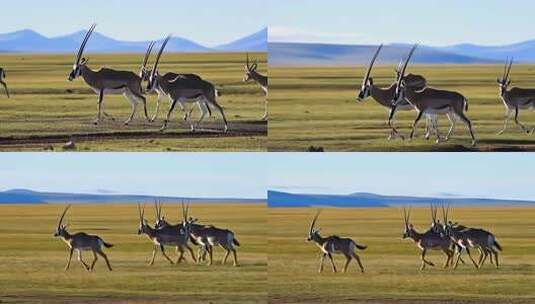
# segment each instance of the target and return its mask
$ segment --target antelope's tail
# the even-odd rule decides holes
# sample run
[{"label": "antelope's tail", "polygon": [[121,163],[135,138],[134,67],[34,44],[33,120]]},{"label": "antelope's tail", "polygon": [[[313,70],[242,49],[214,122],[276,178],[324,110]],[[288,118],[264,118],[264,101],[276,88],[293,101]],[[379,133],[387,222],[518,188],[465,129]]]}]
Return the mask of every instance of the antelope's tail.
[{"label": "antelope's tail", "polygon": [[239,247],[240,245],[240,244],[236,238],[234,237],[232,242],[233,242],[234,245]]}]

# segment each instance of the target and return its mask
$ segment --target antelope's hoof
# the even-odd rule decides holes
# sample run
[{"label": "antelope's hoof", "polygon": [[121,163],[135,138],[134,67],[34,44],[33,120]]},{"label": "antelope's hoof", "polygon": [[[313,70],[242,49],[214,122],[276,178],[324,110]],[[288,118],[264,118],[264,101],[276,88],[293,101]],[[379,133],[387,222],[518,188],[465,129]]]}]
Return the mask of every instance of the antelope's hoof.
[{"label": "antelope's hoof", "polygon": [[94,120],[93,123],[94,125],[98,125],[99,123],[99,121],[98,120]]}]

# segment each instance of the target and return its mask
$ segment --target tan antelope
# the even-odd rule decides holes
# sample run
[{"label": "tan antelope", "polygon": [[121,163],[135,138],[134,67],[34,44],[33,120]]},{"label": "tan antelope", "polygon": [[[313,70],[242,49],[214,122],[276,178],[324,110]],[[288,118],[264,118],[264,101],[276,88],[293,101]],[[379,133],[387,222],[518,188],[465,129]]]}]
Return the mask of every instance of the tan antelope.
[{"label": "tan antelope", "polygon": [[265,97],[265,112],[262,118],[263,121],[268,119],[268,77],[261,74],[257,72],[258,62],[256,61],[251,65],[250,65],[248,52],[246,56],[245,73],[243,82],[248,82],[253,79],[261,88],[264,93]]},{"label": "tan antelope", "polygon": [[[175,246],[177,253],[180,252],[176,262],[178,265],[184,258],[184,247],[186,247],[189,237],[189,225],[185,222],[182,230],[170,228],[163,228],[157,229],[150,226],[144,216],[145,204],[142,209],[138,203],[138,210],[140,223],[138,229],[138,235],[145,234],[150,239],[154,246],[151,259],[148,265],[153,265],[157,249],[159,248],[162,254],[171,264],[175,264],[165,252],[165,246]],[[194,262],[196,257],[192,256]]]},{"label": "tan antelope", "polygon": [[122,94],[128,99],[132,107],[131,115],[123,124],[128,125],[134,117],[137,107],[138,100],[142,102],[144,107],[145,120],[149,121],[147,110],[146,100],[143,95],[142,84],[142,78],[134,73],[129,71],[120,71],[107,68],[102,68],[98,71],[94,71],[87,66],[88,59],[82,57],[86,45],[96,25],[94,23],[86,34],[81,44],[75,59],[72,71],[69,75],[68,80],[72,81],[78,77],[82,77],[86,83],[98,96],[98,110],[96,119],[94,120],[94,124],[98,124],[101,120],[101,115],[109,116],[103,109],[104,94]]},{"label": "tan antelope", "polygon": [[194,131],[196,126],[200,124],[209,110],[209,106],[216,108],[220,113],[224,122],[224,131],[228,131],[228,124],[222,107],[217,102],[216,98],[218,94],[215,86],[211,83],[201,79],[181,77],[180,76],[170,80],[165,78],[159,74],[158,67],[160,58],[165,47],[171,36],[168,36],[164,41],[160,49],[153,67],[150,74],[147,86],[147,91],[155,90],[158,88],[167,95],[172,102],[169,109],[163,125],[161,131],[166,129],[172,113],[177,103],[183,104],[192,101],[197,103],[201,111],[201,116],[195,125],[191,123],[191,130]]},{"label": "tan antelope", "polygon": [[[391,129],[388,139],[389,140],[399,136],[400,138],[404,139],[403,135],[399,133],[394,124],[394,117],[397,111],[407,111],[416,109],[412,105],[405,100],[401,102],[396,107],[391,103],[395,93],[396,84],[395,82],[386,88],[382,88],[374,84],[373,79],[370,75],[374,64],[383,46],[382,43],[376,51],[367,68],[366,73],[357,96],[357,101],[361,102],[370,96],[380,105],[389,109],[389,113],[388,124]],[[411,75],[407,81],[410,86],[413,86],[415,90],[423,89],[427,84],[426,80],[423,76],[417,75]],[[427,119],[427,122],[425,134],[425,139],[428,139],[431,133],[431,128],[435,127],[435,133],[438,132],[436,127],[436,115],[426,115]],[[395,71],[397,75],[399,75],[401,66],[401,61]]]},{"label": "tan antelope", "polygon": [[[101,237],[94,235],[90,235],[82,232],[71,234],[67,231],[67,225],[63,225],[63,220],[67,211],[71,206],[69,203],[66,207],[60,217],[53,237],[59,237],[66,243],[69,248],[69,255],[67,265],[64,267],[66,272],[69,268],[74,250],[76,250],[78,254],[78,259],[87,271],[92,271],[98,259],[97,255],[103,257],[109,270],[112,271],[112,268],[106,254],[102,251],[102,247],[111,248],[113,245],[104,241]],[[82,258],[82,251],[92,251],[94,259],[89,266]]]},{"label": "tan antelope", "polygon": [[533,133],[535,127],[530,130],[530,129],[520,122],[518,118],[520,109],[526,109],[535,110],[535,89],[530,89],[514,87],[507,89],[511,82],[510,77],[510,73],[513,62],[512,58],[509,63],[506,62],[502,78],[497,79],[500,91],[500,95],[505,107],[505,117],[503,129],[497,133],[500,135],[506,130],[508,122],[512,114],[514,113],[514,120],[515,124],[528,134]]},{"label": "tan antelope", "polygon": [[213,247],[218,246],[222,247],[226,251],[222,263],[224,265],[232,251],[233,257],[233,265],[238,266],[237,252],[235,247],[239,247],[240,244],[235,236],[234,232],[228,229],[223,229],[215,227],[211,225],[201,225],[197,223],[198,219],[190,217],[187,222],[190,224],[190,236],[201,246],[198,259],[199,261],[203,259],[202,255],[204,255],[203,251],[209,255],[209,260],[208,265],[212,265],[213,261]]},{"label": "tan antelope", "polygon": [[396,89],[392,103],[396,105],[406,100],[415,107],[418,114],[412,126],[412,130],[410,134],[411,139],[413,136],[418,122],[424,114],[450,114],[453,119],[450,119],[451,125],[445,140],[448,141],[453,132],[455,127],[456,118],[458,118],[466,124],[472,139],[472,145],[476,145],[476,140],[473,133],[471,122],[466,116],[464,112],[468,110],[468,103],[466,98],[461,94],[456,92],[436,89],[428,87],[418,91],[410,87],[406,81],[409,75],[405,75],[406,68],[418,44],[415,44],[410,51],[396,80]]},{"label": "tan antelope", "polygon": [[0,85],[1,83],[4,88],[7,96],[9,99],[10,97],[9,91],[7,85],[5,81],[6,75],[6,73],[4,69],[0,67]]},{"label": "tan antelope", "polygon": [[[454,269],[457,268],[462,252],[466,251],[475,268],[481,268],[488,256],[490,255],[490,261],[495,264],[496,268],[499,268],[498,251],[502,251],[502,248],[493,234],[485,230],[476,228],[469,228],[462,226],[458,226],[449,221],[448,216],[448,211],[443,208],[444,226],[446,233],[457,246],[457,258],[455,264],[453,264]],[[480,256],[477,263],[471,256],[469,248],[476,248],[480,251]],[[492,261],[493,255],[495,260]]]},{"label": "tan antelope", "polygon": [[422,263],[420,269],[420,270],[424,270],[426,265],[435,266],[433,263],[425,259],[426,254],[428,250],[441,250],[446,254],[447,258],[444,268],[447,268],[453,260],[453,251],[450,247],[451,243],[450,239],[446,236],[442,236],[436,233],[420,233],[416,231],[413,225],[410,221],[411,209],[407,210],[403,207],[404,232],[403,230],[402,239],[406,239],[408,238],[412,239],[417,246],[421,251],[421,259]]},{"label": "tan antelope", "polygon": [[320,228],[315,228],[315,225],[320,213],[320,210],[318,210],[311,223],[307,240],[309,242],[314,242],[319,247],[322,252],[320,260],[320,264],[318,272],[322,273],[325,256],[328,256],[331,262],[333,272],[337,272],[332,255],[333,254],[341,254],[345,256],[346,260],[343,268],[343,272],[346,272],[349,264],[354,257],[357,262],[361,272],[365,271],[359,256],[355,253],[356,249],[365,250],[367,246],[358,244],[350,238],[344,238],[334,235],[326,237],[322,237],[320,234]]}]

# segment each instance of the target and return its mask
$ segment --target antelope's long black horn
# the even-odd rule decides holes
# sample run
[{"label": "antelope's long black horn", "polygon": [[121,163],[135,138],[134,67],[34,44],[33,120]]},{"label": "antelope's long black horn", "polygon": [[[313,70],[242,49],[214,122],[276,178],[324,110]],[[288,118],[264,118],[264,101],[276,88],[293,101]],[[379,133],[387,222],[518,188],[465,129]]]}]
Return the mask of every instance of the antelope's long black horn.
[{"label": "antelope's long black horn", "polygon": [[156,73],[160,58],[167,44],[171,37],[171,35],[168,35],[162,44],[162,45],[159,51],[155,62],[152,71],[151,76],[153,77],[155,74]]},{"label": "antelope's long black horn", "polygon": [[82,42],[78,51],[75,63],[78,64],[79,64],[80,61],[84,50],[87,42],[96,26],[96,25],[97,24],[93,23],[88,31],[85,36]]},{"label": "antelope's long black horn", "polygon": [[368,80],[371,73],[371,71],[375,61],[379,54],[383,46],[383,44],[381,44],[377,49],[374,54],[368,66],[365,76],[363,80],[363,85],[365,85]]},{"label": "antelope's long black horn", "polygon": [[142,68],[145,68],[148,62],[148,60],[150,56],[152,49],[155,43],[156,42],[152,41],[149,44],[148,48],[147,50],[143,61]]},{"label": "antelope's long black horn", "polygon": [[63,221],[65,215],[68,210],[71,206],[71,204],[68,204],[65,208],[62,214],[59,219],[58,224],[58,228],[59,228]]}]

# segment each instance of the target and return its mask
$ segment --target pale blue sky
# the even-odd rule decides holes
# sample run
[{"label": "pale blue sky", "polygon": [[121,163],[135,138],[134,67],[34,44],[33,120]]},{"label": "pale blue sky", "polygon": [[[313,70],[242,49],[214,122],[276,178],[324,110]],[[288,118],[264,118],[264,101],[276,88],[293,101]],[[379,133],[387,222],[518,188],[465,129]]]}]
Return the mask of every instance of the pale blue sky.
[{"label": "pale blue sky", "polygon": [[409,43],[416,42],[438,46],[467,42],[489,45],[516,42],[535,38],[534,14],[535,10],[535,1],[515,0],[506,1],[500,0],[412,0],[408,1],[386,0],[365,1],[361,0],[270,0],[269,10],[270,18],[270,40],[289,41],[353,43],[383,43],[402,42]]},{"label": "pale blue sky", "polygon": [[19,188],[48,191],[94,193],[105,192],[113,192],[131,194],[145,194],[179,196],[206,197],[264,198],[267,178],[264,157],[259,153],[0,153],[0,190]]},{"label": "pale blue sky", "polygon": [[267,0],[228,0],[222,1],[206,0],[65,0],[18,0],[14,1],[2,1],[1,5],[2,17],[2,25],[0,32],[4,33],[29,28],[37,31],[48,37],[72,33],[79,30],[88,28],[92,22],[98,23],[97,31],[114,38],[133,41],[138,40],[160,39],[169,33],[191,39],[204,45],[211,46],[228,42],[252,33],[267,26],[267,16],[263,11]]},{"label": "pale blue sky", "polygon": [[449,196],[454,195],[476,197],[511,198],[535,200],[535,153],[325,153],[312,154],[296,153],[269,154],[269,189],[298,193],[333,194],[346,194],[356,192],[372,192],[380,194],[425,196],[430,195]]}]

